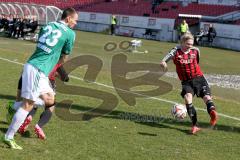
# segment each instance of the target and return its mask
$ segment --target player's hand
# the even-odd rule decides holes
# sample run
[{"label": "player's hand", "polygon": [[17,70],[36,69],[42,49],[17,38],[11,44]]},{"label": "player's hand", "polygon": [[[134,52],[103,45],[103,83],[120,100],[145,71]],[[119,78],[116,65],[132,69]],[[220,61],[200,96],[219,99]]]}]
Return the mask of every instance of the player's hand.
[{"label": "player's hand", "polygon": [[163,61],[160,63],[161,68],[162,66],[165,71],[167,68],[167,63]]}]

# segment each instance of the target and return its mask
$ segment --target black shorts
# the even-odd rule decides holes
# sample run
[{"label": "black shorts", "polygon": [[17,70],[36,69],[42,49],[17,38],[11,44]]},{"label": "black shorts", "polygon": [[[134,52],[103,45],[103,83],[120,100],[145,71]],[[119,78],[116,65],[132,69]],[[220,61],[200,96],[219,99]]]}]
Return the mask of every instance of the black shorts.
[{"label": "black shorts", "polygon": [[211,91],[209,86],[208,83],[204,77],[205,76],[200,76],[202,77],[198,77],[191,79],[193,80],[182,81],[182,90],[181,95],[183,98],[185,94],[188,93],[192,93],[193,97],[195,95],[197,95],[197,97],[201,97],[202,98],[206,95],[210,95],[211,97]]},{"label": "black shorts", "polygon": [[49,79],[51,86],[54,92],[56,92],[56,81],[55,80],[51,80]]}]

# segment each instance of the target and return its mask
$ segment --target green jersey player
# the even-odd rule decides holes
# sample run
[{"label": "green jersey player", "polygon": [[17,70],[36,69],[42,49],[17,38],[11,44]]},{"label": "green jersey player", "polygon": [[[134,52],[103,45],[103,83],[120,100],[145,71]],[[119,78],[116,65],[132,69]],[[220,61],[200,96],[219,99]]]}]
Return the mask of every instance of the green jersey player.
[{"label": "green jersey player", "polygon": [[21,95],[23,100],[22,105],[16,112],[10,125],[7,132],[3,138],[3,142],[7,144],[10,148],[15,149],[22,149],[22,147],[16,144],[14,140],[14,136],[17,131],[21,125],[24,121],[28,114],[32,109],[35,101],[40,100],[39,96],[42,95],[48,96],[47,103],[54,104],[54,92],[50,85],[48,77],[49,74],[57,63],[63,63],[71,52],[75,39],[75,34],[72,29],[77,23],[78,15],[76,11],[72,8],[64,9],[62,16],[61,21],[57,22],[52,22],[43,27],[40,31],[37,46],[35,51],[24,66],[22,76],[22,86]]}]

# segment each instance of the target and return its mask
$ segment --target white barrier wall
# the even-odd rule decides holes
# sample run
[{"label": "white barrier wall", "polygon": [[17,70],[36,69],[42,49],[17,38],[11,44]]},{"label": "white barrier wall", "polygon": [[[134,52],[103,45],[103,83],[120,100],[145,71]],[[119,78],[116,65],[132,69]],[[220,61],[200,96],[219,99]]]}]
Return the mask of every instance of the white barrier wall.
[{"label": "white barrier wall", "polygon": [[97,13],[81,12],[79,12],[79,21],[86,22],[95,23],[106,24],[110,24],[111,20],[111,16],[109,14]]},{"label": "white barrier wall", "polygon": [[[150,17],[130,16],[118,15],[116,16],[118,21],[117,26],[116,33],[120,35],[130,36],[142,38],[147,29],[151,29],[154,33],[154,39],[164,41],[173,41],[174,39],[173,35],[174,29],[174,24],[175,20],[174,19],[154,18]],[[86,12],[80,12],[79,15],[79,21],[77,26],[77,30],[78,29],[86,31],[99,32],[103,32],[109,29],[111,22],[111,14],[92,13]]]},{"label": "white barrier wall", "polygon": [[[118,21],[116,30],[116,34],[126,36],[142,38],[146,38],[158,40],[163,41],[176,41],[177,35],[174,29],[174,24],[175,20],[173,19],[156,18],[148,17],[133,16],[117,15],[117,19]],[[214,26],[217,32],[217,37],[214,39],[213,46],[231,49],[240,51],[240,25],[235,25],[219,24],[215,23]],[[92,13],[86,12],[79,12],[79,20],[76,28],[81,30],[93,32],[108,32],[110,27],[111,21],[111,14]],[[208,28],[209,24],[208,22],[201,22],[200,28]],[[154,35],[152,36],[145,36],[146,29],[150,29]]]},{"label": "white barrier wall", "polygon": [[[213,45],[217,47],[226,48],[234,50],[236,50],[240,51],[240,25],[235,25],[223,24],[213,23],[214,28],[215,28],[217,33],[217,37],[214,39],[213,44]],[[209,25],[209,22],[201,22],[200,27],[201,28],[203,28],[207,30]]]},{"label": "white barrier wall", "polygon": [[238,0],[199,0],[198,3],[201,4],[208,4],[223,5],[236,5],[240,3],[240,1]]}]

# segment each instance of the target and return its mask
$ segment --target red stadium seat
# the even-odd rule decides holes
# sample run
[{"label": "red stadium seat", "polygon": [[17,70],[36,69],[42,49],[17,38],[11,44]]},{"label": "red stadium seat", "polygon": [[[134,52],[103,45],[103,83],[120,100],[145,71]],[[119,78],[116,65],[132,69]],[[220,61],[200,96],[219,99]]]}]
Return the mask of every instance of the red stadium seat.
[{"label": "red stadium seat", "polygon": [[31,3],[47,5],[54,5],[62,9],[69,7],[73,7],[80,11],[97,12],[101,13],[120,14],[126,15],[143,16],[144,14],[148,14],[153,17],[168,18],[177,18],[178,14],[193,14],[191,13],[209,16],[216,16],[237,10],[239,9],[235,6],[212,5],[206,4],[202,4],[192,3],[187,6],[183,7],[180,3],[176,2],[163,2],[155,8],[158,13],[152,14],[151,7],[152,7],[151,0],[138,0],[137,4],[130,3],[129,0],[119,0],[110,2],[106,2],[106,0],[54,0],[56,1],[48,0],[0,0],[0,2],[14,2]]}]

